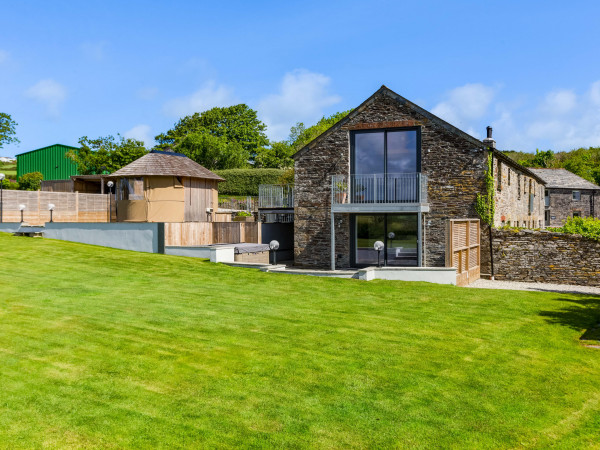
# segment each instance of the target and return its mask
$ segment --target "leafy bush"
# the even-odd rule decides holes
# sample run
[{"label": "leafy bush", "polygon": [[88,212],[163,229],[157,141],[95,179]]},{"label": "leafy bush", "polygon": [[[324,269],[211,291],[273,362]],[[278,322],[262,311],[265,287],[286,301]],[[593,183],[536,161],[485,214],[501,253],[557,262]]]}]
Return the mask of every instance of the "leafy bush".
[{"label": "leafy bush", "polygon": [[229,170],[223,170],[215,171],[219,176],[223,177],[226,181],[219,184],[219,194],[230,195],[242,195],[258,196],[258,186],[261,184],[278,184],[278,181],[285,171],[280,169],[231,169]]},{"label": "leafy bush", "polygon": [[567,220],[563,227],[555,228],[547,228],[548,231],[560,232],[570,234],[579,234],[585,237],[597,240],[600,240],[600,219],[589,217],[584,218],[580,217],[572,217]]},{"label": "leafy bush", "polygon": [[291,169],[286,169],[283,174],[279,177],[278,182],[277,184],[286,185],[294,185],[295,178],[295,172],[293,168]]},{"label": "leafy bush", "polygon": [[41,182],[43,179],[42,173],[38,172],[25,173],[27,174],[22,175],[18,181],[19,186],[18,189],[23,190],[35,191],[39,190],[41,186]]},{"label": "leafy bush", "polygon": [[253,214],[247,211],[238,211],[236,214],[236,216],[241,217],[251,217],[252,215]]}]

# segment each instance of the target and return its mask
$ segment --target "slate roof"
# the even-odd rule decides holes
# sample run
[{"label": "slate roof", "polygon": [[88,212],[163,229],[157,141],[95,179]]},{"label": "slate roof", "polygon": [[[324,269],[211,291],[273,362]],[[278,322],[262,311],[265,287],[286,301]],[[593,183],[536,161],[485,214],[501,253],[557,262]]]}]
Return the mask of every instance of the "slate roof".
[{"label": "slate roof", "polygon": [[[454,126],[428,111],[413,103],[390,89],[383,84],[377,91],[346,116],[308,143],[291,157],[295,160],[310,149],[314,147],[327,136],[334,131],[339,129],[350,120],[366,109],[368,105],[374,101],[378,95],[385,95],[425,117],[434,123],[448,131],[466,140],[478,148],[486,148],[487,146],[481,141]],[[544,182],[539,176],[510,158],[500,151],[496,149],[491,149],[494,155],[498,158],[518,169],[524,173],[535,178],[542,183]]]},{"label": "slate roof", "polygon": [[209,179],[220,181],[224,181],[224,179],[182,154],[169,151],[162,151],[152,150],[152,151],[110,175],[112,177],[141,176],[175,176],[196,178]]},{"label": "slate roof", "polygon": [[600,190],[600,187],[565,169],[529,169],[544,180],[547,188],[577,189]]}]

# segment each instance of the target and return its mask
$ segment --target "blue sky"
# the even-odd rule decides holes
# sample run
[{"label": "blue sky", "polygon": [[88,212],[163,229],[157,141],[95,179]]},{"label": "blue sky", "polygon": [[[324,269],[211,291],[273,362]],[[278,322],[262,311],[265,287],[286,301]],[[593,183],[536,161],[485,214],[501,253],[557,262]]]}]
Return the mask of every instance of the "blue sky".
[{"label": "blue sky", "polygon": [[28,1],[3,3],[0,33],[0,111],[10,113],[19,124],[17,131],[21,144],[0,148],[0,156],[8,156],[55,143],[74,145],[81,136],[98,137],[117,133],[142,139],[151,145],[153,136],[170,128],[179,118],[196,111],[243,102],[249,104],[267,124],[270,138],[285,139],[292,124],[301,121],[311,125],[322,116],[357,106],[383,84],[476,137],[484,138],[485,126],[492,124],[499,148],[532,151],[536,148],[562,150],[583,146],[600,146],[600,1],[433,1],[255,2],[147,1]]}]

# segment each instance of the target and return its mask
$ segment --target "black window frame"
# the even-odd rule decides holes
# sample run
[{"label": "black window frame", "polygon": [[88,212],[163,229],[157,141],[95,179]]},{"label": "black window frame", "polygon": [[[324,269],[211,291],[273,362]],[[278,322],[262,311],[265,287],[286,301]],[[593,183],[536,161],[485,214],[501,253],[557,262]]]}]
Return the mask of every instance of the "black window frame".
[{"label": "black window frame", "polygon": [[384,133],[384,170],[383,175],[388,175],[387,168],[387,132],[408,131],[417,131],[417,150],[416,148],[417,170],[415,173],[421,173],[422,167],[422,155],[421,126],[416,126],[414,127],[400,127],[380,128],[364,130],[351,130],[350,135],[350,174],[353,175],[356,173],[355,148],[355,137],[357,134],[374,133]]}]

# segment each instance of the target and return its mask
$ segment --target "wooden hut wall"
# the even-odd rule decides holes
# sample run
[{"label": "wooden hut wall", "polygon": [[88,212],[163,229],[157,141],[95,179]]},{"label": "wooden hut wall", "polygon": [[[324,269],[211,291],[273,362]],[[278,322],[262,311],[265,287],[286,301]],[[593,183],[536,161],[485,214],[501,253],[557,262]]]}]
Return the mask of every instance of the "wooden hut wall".
[{"label": "wooden hut wall", "polygon": [[209,217],[206,211],[208,207],[215,209],[218,204],[214,202],[215,195],[218,195],[217,186],[217,181],[207,179],[187,178],[183,180],[185,188],[185,206],[184,221],[189,222],[204,222],[208,221]]},{"label": "wooden hut wall", "polygon": [[147,176],[145,179],[145,197],[147,201],[147,222],[165,222],[169,221],[176,222],[184,221],[184,201],[185,197],[184,193],[185,189],[178,177],[166,176]]}]

